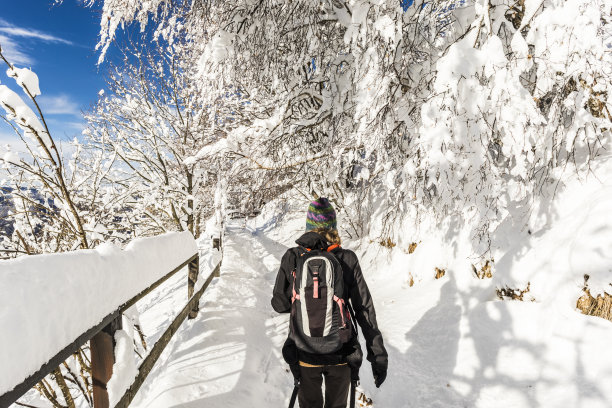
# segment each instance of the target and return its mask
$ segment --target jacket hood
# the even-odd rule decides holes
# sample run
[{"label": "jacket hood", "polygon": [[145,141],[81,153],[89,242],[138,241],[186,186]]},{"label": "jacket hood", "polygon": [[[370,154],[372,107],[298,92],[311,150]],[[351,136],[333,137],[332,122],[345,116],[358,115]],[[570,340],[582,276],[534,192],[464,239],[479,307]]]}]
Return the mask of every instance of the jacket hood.
[{"label": "jacket hood", "polygon": [[328,242],[319,234],[315,232],[309,231],[311,232],[307,232],[295,241],[300,246],[311,249],[319,249],[326,250],[329,246]]}]

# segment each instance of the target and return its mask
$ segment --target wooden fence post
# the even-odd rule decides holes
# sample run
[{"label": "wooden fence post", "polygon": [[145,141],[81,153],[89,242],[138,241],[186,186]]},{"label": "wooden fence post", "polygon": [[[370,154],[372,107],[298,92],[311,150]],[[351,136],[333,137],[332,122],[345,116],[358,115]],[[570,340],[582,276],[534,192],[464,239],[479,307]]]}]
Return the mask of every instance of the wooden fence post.
[{"label": "wooden fence post", "polygon": [[120,313],[116,318],[93,337],[90,341],[91,364],[93,389],[94,408],[109,408],[109,399],[107,389],[107,384],[112,375],[112,369],[114,362],[114,353],[115,341],[114,336],[116,331],[122,329],[122,316]]},{"label": "wooden fence post", "polygon": [[[214,238],[213,241],[213,248],[215,248],[221,252],[222,252],[222,232],[220,232],[219,237],[220,238]],[[215,270],[214,277],[220,277],[220,268],[219,268]]]},{"label": "wooden fence post", "polygon": [[[196,282],[198,277],[199,271],[199,256],[197,256],[188,264],[188,301],[193,296]],[[195,304],[193,308],[189,313],[188,318],[191,319],[196,318],[199,310],[199,304]]]}]

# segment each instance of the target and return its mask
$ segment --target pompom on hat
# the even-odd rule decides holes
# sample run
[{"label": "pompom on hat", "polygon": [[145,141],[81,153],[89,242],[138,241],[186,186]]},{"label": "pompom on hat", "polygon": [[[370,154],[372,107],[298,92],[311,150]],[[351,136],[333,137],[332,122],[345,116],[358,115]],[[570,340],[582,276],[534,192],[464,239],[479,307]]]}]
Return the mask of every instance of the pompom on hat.
[{"label": "pompom on hat", "polygon": [[316,200],[311,202],[308,208],[306,224],[306,231],[314,230],[318,228],[333,229],[337,229],[336,213],[334,208],[331,204],[328,199],[324,197],[321,197]]}]

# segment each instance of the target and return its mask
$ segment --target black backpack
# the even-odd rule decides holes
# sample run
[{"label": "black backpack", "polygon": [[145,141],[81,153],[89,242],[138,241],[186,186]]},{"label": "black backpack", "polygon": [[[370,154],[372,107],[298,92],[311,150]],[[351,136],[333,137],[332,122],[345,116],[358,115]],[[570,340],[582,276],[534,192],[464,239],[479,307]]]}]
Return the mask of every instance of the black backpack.
[{"label": "black backpack", "polygon": [[292,272],[293,277],[292,302],[290,317],[290,336],[300,350],[310,353],[319,354],[333,353],[341,349],[343,345],[351,340],[354,334],[352,326],[351,315],[343,297],[344,291],[343,269],[337,259],[331,252],[315,249],[299,248],[296,269]]}]

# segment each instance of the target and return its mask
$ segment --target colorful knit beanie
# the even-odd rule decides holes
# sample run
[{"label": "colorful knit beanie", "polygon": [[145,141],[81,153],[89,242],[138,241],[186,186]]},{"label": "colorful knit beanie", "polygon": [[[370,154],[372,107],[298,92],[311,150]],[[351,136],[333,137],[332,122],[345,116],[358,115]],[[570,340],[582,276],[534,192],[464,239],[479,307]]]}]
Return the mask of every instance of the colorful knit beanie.
[{"label": "colorful knit beanie", "polygon": [[321,197],[311,203],[308,207],[306,225],[306,231],[314,230],[318,228],[333,229],[337,229],[336,213],[333,207],[327,198]]}]

